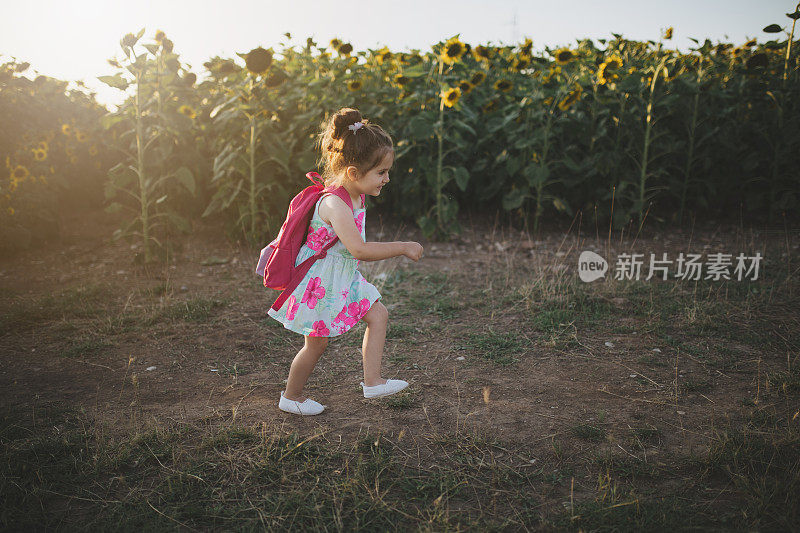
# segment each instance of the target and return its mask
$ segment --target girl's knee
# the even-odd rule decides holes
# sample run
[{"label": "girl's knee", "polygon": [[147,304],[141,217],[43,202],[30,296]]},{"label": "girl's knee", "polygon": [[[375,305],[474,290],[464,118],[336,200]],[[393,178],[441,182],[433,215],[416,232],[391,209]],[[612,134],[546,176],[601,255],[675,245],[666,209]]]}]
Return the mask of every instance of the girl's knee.
[{"label": "girl's knee", "polygon": [[368,324],[373,323],[384,323],[384,324],[388,322],[388,310],[379,299],[372,306],[368,312],[364,317],[365,320]]},{"label": "girl's knee", "polygon": [[305,343],[307,347],[315,352],[322,353],[326,348],[328,344],[329,340],[327,337],[323,337],[305,336]]}]

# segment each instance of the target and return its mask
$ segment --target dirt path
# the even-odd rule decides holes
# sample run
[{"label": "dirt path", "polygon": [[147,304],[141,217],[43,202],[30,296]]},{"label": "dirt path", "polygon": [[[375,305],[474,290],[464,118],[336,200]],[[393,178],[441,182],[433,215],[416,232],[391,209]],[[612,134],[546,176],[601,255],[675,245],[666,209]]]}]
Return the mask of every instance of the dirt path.
[{"label": "dirt path", "polygon": [[[620,457],[646,458],[663,471],[692,455],[703,454],[722,420],[744,416],[748,401],[759,399],[759,377],[786,367],[788,346],[797,347],[798,309],[787,308],[782,322],[774,324],[775,344],[758,344],[765,331],[756,331],[752,343],[686,330],[683,323],[666,323],[658,305],[649,317],[633,311],[632,296],[598,296],[599,321],[586,323],[568,318],[551,328],[534,329],[545,308],[524,296],[539,273],[548,272],[549,284],[574,275],[577,255],[582,249],[622,252],[632,247],[632,241],[611,242],[553,232],[535,241],[483,221],[475,223],[457,243],[427,243],[418,233],[372,221],[368,236],[385,240],[419,240],[425,248],[425,259],[416,264],[404,259],[361,264],[366,279],[376,281],[390,310],[390,329],[384,359],[384,376],[411,381],[409,392],[392,400],[367,401],[360,396],[362,325],[332,341],[307,386],[306,394],[328,406],[323,416],[302,418],[278,411],[276,404],[291,361],[303,339],[265,315],[277,293],[263,288],[252,271],[257,254],[202,232],[189,238],[176,263],[150,275],[130,263],[135,246],[107,241],[114,227],[103,213],[89,213],[65,223],[62,243],[0,260],[0,301],[7,312],[0,342],[0,400],[23,411],[43,402],[62,402],[83,407],[93,415],[125,427],[138,420],[231,420],[309,435],[322,431],[327,439],[351,439],[368,431],[406,442],[420,463],[437,459],[429,441],[473,432],[505,442],[511,462],[523,467],[591,461],[605,453]],[[733,253],[763,248],[773,267],[786,268],[784,235],[739,234],[713,227],[685,235],[674,233],[637,239],[635,250],[671,253],[719,250]],[[508,332],[523,340],[509,352],[518,360],[507,367],[484,357],[493,350],[502,351]],[[576,480],[576,491],[590,491],[596,480],[590,474]],[[472,335],[483,335],[477,348],[464,341]],[[742,327],[759,327],[749,316],[741,316]],[[797,265],[797,238],[787,243]],[[690,324],[703,319],[681,310]],[[754,286],[769,291],[769,281]]]}]

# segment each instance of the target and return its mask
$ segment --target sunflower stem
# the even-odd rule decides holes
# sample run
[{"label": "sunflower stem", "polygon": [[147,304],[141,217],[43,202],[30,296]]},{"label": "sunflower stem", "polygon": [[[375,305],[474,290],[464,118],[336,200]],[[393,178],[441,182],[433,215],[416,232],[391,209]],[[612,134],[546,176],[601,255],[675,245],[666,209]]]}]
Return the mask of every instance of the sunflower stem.
[{"label": "sunflower stem", "polygon": [[678,223],[682,226],[682,219],[685,206],[686,195],[688,190],[688,185],[690,178],[691,167],[694,153],[697,125],[697,119],[699,106],[700,86],[703,74],[702,63],[702,57],[701,55],[697,77],[697,92],[694,97],[692,118],[689,127],[689,141],[688,152],[684,172],[684,177],[681,194],[681,198],[679,210]]},{"label": "sunflower stem", "polygon": [[444,108],[444,100],[441,94],[441,81],[443,70],[443,60],[439,58],[439,63],[437,83],[438,91],[440,99],[439,118],[436,131],[437,133],[437,144],[438,148],[437,163],[436,186],[436,207],[437,229],[442,232],[444,232],[441,213],[442,209],[441,205],[442,191],[442,179],[441,181],[443,162],[443,130]]},{"label": "sunflower stem", "polygon": [[[538,222],[541,215],[542,207],[542,200],[545,183],[545,179],[538,179],[535,186],[536,194],[536,207],[534,215],[534,233],[538,235]],[[548,112],[547,121],[545,125],[544,140],[542,155],[540,159],[540,166],[546,169],[547,163],[547,159],[550,142],[550,134],[553,115],[552,107]]]},{"label": "sunflower stem", "polygon": [[148,186],[145,174],[143,136],[143,127],[141,113],[141,96],[142,70],[138,70],[136,74],[136,98],[135,102],[136,122],[137,164],[138,167],[137,172],[139,180],[142,229],[142,233],[144,252],[144,259],[145,263],[151,262],[150,243],[150,231],[148,213]]},{"label": "sunflower stem", "polygon": [[[256,205],[255,198],[256,194],[255,171],[255,160],[254,156],[256,137],[256,121],[255,114],[250,114],[250,131],[249,154],[250,171],[249,182],[249,197],[250,225],[249,240],[253,239],[255,234],[256,212]],[[251,75],[250,84],[250,97],[252,97],[253,89],[253,79]]]},{"label": "sunflower stem", "polygon": [[650,93],[648,98],[645,135],[642,160],[641,165],[639,185],[638,220],[639,224],[642,225],[643,215],[644,197],[645,193],[647,176],[648,156],[652,126],[652,114],[655,90],[658,77],[669,56],[664,56],[654,71],[650,86]]},{"label": "sunflower stem", "polygon": [[[782,83],[784,90],[787,79],[788,73],[788,64],[790,57],[792,42],[796,21],[793,17],[792,27],[787,44],[787,47],[785,56],[784,69]],[[795,12],[800,11],[800,3],[799,1],[796,7]]]}]

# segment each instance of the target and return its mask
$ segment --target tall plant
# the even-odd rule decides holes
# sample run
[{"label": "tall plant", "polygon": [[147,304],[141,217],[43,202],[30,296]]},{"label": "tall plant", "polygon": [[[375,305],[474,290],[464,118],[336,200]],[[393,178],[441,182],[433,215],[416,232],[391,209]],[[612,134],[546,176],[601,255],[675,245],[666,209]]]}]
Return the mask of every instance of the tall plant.
[{"label": "tall plant", "polygon": [[137,35],[128,34],[119,42],[125,56],[121,64],[116,59],[108,61],[113,65],[125,69],[134,79],[129,79],[122,71],[112,76],[102,76],[97,79],[124,92],[132,85],[134,93],[116,112],[110,113],[102,119],[105,129],[113,129],[120,146],[115,146],[126,158],[110,170],[106,191],[107,200],[115,199],[121,191],[125,196],[107,206],[107,211],[112,213],[124,210],[130,213],[130,218],[124,226],[114,232],[113,238],[134,237],[141,239],[143,261],[148,264],[154,260],[156,250],[165,252],[166,248],[158,232],[172,225],[184,232],[190,231],[190,223],[169,208],[168,197],[164,190],[167,181],[176,180],[193,194],[195,190],[194,175],[184,165],[169,171],[173,144],[169,139],[176,134],[162,108],[163,92],[169,92],[169,85],[157,67],[155,76],[151,75],[155,67],[162,65],[176,73],[179,67],[176,54],[172,54],[172,43],[162,35],[157,35],[156,42],[143,45],[146,51],[137,55],[134,47],[145,32],[144,27]]}]

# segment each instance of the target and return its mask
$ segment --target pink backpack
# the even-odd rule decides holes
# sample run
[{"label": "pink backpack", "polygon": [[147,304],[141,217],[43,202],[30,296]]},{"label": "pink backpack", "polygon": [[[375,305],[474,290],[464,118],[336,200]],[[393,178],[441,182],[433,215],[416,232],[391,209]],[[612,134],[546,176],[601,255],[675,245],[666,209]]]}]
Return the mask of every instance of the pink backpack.
[{"label": "pink backpack", "polygon": [[[350,195],[344,187],[325,187],[318,173],[310,172],[305,175],[315,185],[308,186],[293,198],[289,206],[287,216],[277,237],[261,250],[260,256],[256,269],[256,274],[263,276],[265,287],[283,291],[271,308],[277,311],[291,294],[316,260],[325,257],[329,248],[339,239],[336,237],[322,249],[299,265],[295,266],[297,256],[306,239],[306,236],[316,203],[324,193],[335,193],[353,209]],[[365,195],[361,194],[362,202],[365,202]]]}]

